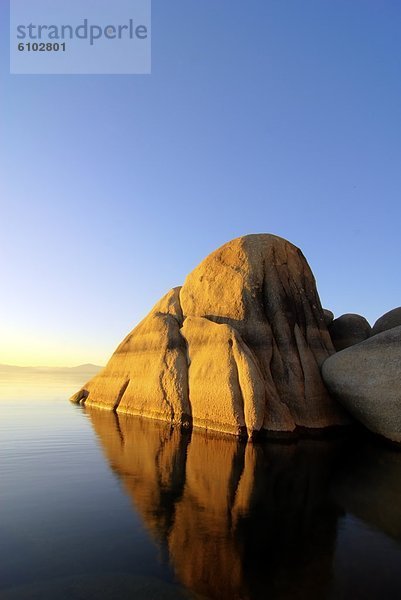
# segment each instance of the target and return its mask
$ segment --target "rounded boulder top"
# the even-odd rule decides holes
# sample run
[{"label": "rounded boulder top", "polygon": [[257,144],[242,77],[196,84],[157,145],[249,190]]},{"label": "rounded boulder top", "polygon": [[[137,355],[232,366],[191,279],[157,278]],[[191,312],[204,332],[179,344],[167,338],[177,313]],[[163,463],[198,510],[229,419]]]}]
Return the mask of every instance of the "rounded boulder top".
[{"label": "rounded boulder top", "polygon": [[397,327],[401,325],[401,307],[397,307],[389,311],[379,318],[375,323],[372,330],[372,335],[375,335],[387,330]]}]

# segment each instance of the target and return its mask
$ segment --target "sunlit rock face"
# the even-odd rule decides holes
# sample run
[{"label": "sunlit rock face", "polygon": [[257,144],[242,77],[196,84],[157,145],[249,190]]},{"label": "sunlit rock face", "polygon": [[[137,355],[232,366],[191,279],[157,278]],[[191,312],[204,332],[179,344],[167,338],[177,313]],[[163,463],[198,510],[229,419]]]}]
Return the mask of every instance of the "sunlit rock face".
[{"label": "sunlit rock face", "polygon": [[347,420],[342,408],[329,395],[320,376],[320,366],[334,351],[312,273],[301,251],[284,239],[268,234],[244,236],[231,241],[208,256],[187,278],[183,286],[170,291],[120,345],[105,368],[73,397],[73,401],[124,413],[164,420],[188,428],[197,427],[251,437],[261,431],[278,434],[294,432],[298,427],[316,429],[345,424]]},{"label": "sunlit rock face", "polygon": [[112,468],[117,473],[149,532],[163,549],[180,582],[199,597],[221,600],[267,598],[327,598],[333,575],[333,559],[338,518],[342,511],[330,500],[330,485],[333,475],[348,453],[342,441],[303,441],[291,444],[246,444],[232,437],[198,431],[184,433],[164,423],[96,410],[88,410],[90,418]]}]

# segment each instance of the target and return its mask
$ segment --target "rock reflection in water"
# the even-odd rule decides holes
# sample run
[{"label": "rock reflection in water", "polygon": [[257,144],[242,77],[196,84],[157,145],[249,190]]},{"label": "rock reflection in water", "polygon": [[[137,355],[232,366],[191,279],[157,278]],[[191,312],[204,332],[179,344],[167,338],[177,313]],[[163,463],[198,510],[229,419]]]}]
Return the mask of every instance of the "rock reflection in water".
[{"label": "rock reflection in water", "polygon": [[389,538],[401,543],[401,451],[366,442],[359,445],[354,451],[333,483],[333,495],[338,503],[345,507],[345,510],[373,528],[384,533]]},{"label": "rock reflection in water", "polygon": [[212,598],[324,598],[330,586],[339,509],[330,501],[328,492],[332,473],[342,453],[342,444],[337,442],[306,441],[291,445],[271,444],[245,444],[235,439],[195,432],[184,434],[164,424],[121,415],[92,410],[89,414],[112,467],[119,475],[147,527],[160,544],[165,547],[178,578],[193,593]]}]

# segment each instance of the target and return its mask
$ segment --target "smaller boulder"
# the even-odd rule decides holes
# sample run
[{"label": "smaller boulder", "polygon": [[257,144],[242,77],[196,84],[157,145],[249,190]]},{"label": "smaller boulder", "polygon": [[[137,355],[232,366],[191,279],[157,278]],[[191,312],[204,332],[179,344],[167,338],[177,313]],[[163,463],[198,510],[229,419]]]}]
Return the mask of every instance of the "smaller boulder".
[{"label": "smaller boulder", "polygon": [[334,318],[334,314],[331,310],[327,309],[323,309],[324,319],[326,326],[329,327],[329,325],[333,322]]},{"label": "smaller boulder", "polygon": [[325,384],[333,396],[337,398],[352,415],[374,433],[378,434],[394,442],[401,443],[401,325],[371,337],[367,340],[337,353],[328,358],[323,364],[322,373]]},{"label": "smaller boulder", "polygon": [[371,327],[367,320],[361,315],[348,313],[350,314],[345,314],[334,320],[328,327],[331,338],[336,351],[340,351],[364,341],[370,337],[371,333]]},{"label": "smaller boulder", "polygon": [[372,329],[372,334],[370,335],[375,335],[384,331],[386,331],[395,327],[401,326],[401,306],[386,313],[376,321]]}]

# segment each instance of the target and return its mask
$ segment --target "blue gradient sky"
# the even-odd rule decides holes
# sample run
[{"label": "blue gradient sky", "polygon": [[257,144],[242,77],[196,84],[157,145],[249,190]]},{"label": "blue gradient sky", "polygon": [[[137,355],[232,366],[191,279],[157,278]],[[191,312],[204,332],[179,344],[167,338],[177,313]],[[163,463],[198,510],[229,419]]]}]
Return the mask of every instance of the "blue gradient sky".
[{"label": "blue gradient sky", "polygon": [[401,304],[400,264],[401,180],[401,3],[397,0],[258,0],[248,3],[236,0],[153,0],[152,76],[9,76],[7,2],[1,2],[0,128],[1,133],[0,306],[0,363],[73,365],[85,362],[104,363],[121,339],[166,290],[183,282],[186,274],[210,251],[232,238],[252,232],[270,232],[285,237],[302,248],[316,276],[322,303],[337,313],[360,312],[372,322],[385,311]]}]

